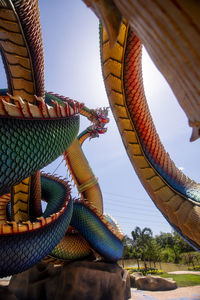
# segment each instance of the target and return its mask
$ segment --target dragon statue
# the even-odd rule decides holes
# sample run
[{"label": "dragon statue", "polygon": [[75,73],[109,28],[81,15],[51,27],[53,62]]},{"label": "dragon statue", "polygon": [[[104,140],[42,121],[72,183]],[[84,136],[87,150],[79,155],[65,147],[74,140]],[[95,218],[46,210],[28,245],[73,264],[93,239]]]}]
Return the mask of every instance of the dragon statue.
[{"label": "dragon statue", "polygon": [[[103,204],[101,192],[97,179],[94,175],[81,149],[81,145],[88,137],[93,138],[107,131],[105,125],[109,120],[107,116],[109,110],[105,109],[90,110],[81,103],[59,95],[45,92],[44,87],[44,69],[43,48],[38,4],[37,0],[20,1],[16,0],[1,0],[0,5],[0,47],[8,84],[8,89],[0,90],[0,120],[1,124],[0,151],[1,158],[0,165],[1,170],[0,185],[0,276],[7,276],[24,271],[43,259],[47,262],[52,263],[89,257],[99,256],[109,261],[116,261],[121,258],[123,252],[122,233],[117,223],[109,216],[103,214]],[[70,194],[70,187],[68,182],[60,178],[47,174],[41,174],[40,170],[61,155],[63,155],[80,194],[80,199],[72,200]],[[86,116],[93,124],[78,136],[80,114]],[[41,201],[47,201],[47,206],[43,213]]]},{"label": "dragon statue", "polygon": [[126,19],[131,29],[140,40],[156,65],[168,82],[187,117],[192,130],[191,141],[196,140],[200,135],[200,107],[199,103],[200,89],[200,33],[199,35],[200,27],[199,23],[200,13],[199,1],[193,0],[167,0],[165,1],[159,0],[83,0],[86,4],[92,8],[95,13],[102,21],[106,27],[111,45],[113,45],[116,41],[122,18]]},{"label": "dragon statue", "polygon": [[200,66],[199,50],[200,45],[199,24],[200,11],[198,1],[178,1],[170,0],[166,1],[118,0],[83,0],[101,20],[105,27],[101,27],[100,33],[101,37],[101,58],[103,77],[109,101],[125,147],[128,155],[142,184],[158,208],[166,219],[181,236],[198,250],[200,249],[200,185],[183,174],[175,165],[164,148],[157,133],[149,110],[144,91],[142,79],[141,60],[142,42],[157,65],[169,82],[179,102],[189,119],[189,124],[193,129],[191,140],[192,142],[200,136],[199,123],[200,114],[199,95],[200,78],[199,74]]},{"label": "dragon statue", "polygon": [[[66,260],[83,258],[91,255],[100,256],[109,261],[117,261],[122,255],[123,249],[122,240],[123,236],[117,224],[111,217],[103,215],[103,205],[100,187],[81,149],[81,145],[88,137],[92,138],[106,131],[105,125],[108,121],[106,110],[90,110],[82,104],[57,94],[45,93],[44,86],[44,72],[43,51],[38,4],[36,0],[0,0],[0,39],[1,53],[7,76],[8,90],[0,90],[0,119],[1,125],[0,148],[1,154],[0,197],[0,276],[5,276],[26,270],[43,259],[47,262],[62,262]],[[185,176],[173,163],[163,147],[157,134],[147,105],[143,88],[141,68],[141,41],[149,45],[146,36],[142,38],[139,33],[143,31],[134,18],[134,13],[129,13],[130,6],[143,1],[84,0],[104,22],[100,29],[101,43],[101,55],[103,75],[109,101],[128,154],[141,181],[154,202],[172,226],[190,243],[198,249],[200,245],[199,230],[200,202],[199,185]],[[40,170],[63,153],[63,155],[81,196],[81,199],[71,200],[69,184],[65,181],[48,174],[40,174]],[[198,110],[188,108],[188,103],[181,105],[189,116],[190,124],[193,128],[192,140],[197,139],[199,132]],[[92,126],[78,136],[80,113],[93,122]],[[48,202],[46,209],[42,213],[41,200]],[[177,84],[174,89],[179,91],[181,86]],[[166,57],[163,51],[160,56]],[[189,83],[186,88],[190,90]],[[176,97],[181,101],[180,95]],[[191,97],[191,103],[195,99]]]}]

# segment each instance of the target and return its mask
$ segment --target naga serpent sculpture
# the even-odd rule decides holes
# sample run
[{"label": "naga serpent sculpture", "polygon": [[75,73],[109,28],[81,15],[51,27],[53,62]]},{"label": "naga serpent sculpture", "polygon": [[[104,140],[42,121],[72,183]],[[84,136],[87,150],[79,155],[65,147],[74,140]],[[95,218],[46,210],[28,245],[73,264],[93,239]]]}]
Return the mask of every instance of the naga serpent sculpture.
[{"label": "naga serpent sculpture", "polygon": [[[44,93],[43,62],[43,53],[37,0],[1,0],[0,5],[0,20],[1,24],[0,37],[1,50],[8,81],[8,93],[2,90],[0,103],[1,137],[1,209],[0,239],[1,243],[0,254],[0,276],[4,276],[22,271],[32,266],[51,252],[46,261],[66,260],[86,257],[93,251],[108,260],[115,261],[122,256],[122,234],[113,220],[102,215],[102,200],[99,186],[81,150],[80,145],[93,131],[83,133],[77,138],[80,113],[93,120],[98,133],[104,132],[104,124],[107,118],[89,110],[81,104],[60,96]],[[199,235],[200,214],[199,201],[199,185],[186,177],[175,166],[164,149],[155,130],[144,95],[141,72],[141,44],[124,19],[117,40],[112,49],[109,44],[109,39],[105,29],[101,27],[101,51],[103,75],[110,103],[129,156],[144,186],[159,209],[176,230],[198,249],[200,244]],[[78,189],[82,197],[82,201],[71,201],[67,183],[60,179],[47,175],[41,176],[41,185],[39,170],[63,153]],[[41,199],[48,201],[47,207],[42,215],[41,209]]]},{"label": "naga serpent sculpture", "polygon": [[[149,7],[152,3],[168,16],[162,5],[173,3],[176,9],[179,1],[148,1],[147,5],[143,1],[93,0],[83,0],[95,13],[102,21],[106,28],[101,28],[101,57],[103,76],[108,98],[125,147],[128,155],[142,184],[158,208],[167,220],[174,228],[182,236],[199,251],[200,247],[200,185],[187,177],[177,168],[165,150],[161,142],[154,126],[145,96],[142,79],[141,58],[142,43],[133,31],[135,29],[144,39],[144,44],[148,46],[147,48],[155,48],[157,44],[151,45],[154,40],[154,36],[147,37],[149,31],[142,28],[149,22],[153,29],[150,26],[150,30],[160,30],[166,33],[166,38],[170,38],[168,32],[167,23],[165,30],[161,24],[154,21],[160,16],[157,10],[153,15],[143,20],[141,15],[148,11]],[[200,77],[196,77],[196,73],[187,61],[191,76],[194,76],[196,80],[186,79],[184,71],[182,75],[187,83],[184,89],[180,91],[180,84],[178,87],[179,97],[183,91],[190,89],[187,87],[194,84],[193,91],[190,98],[185,101],[183,107],[190,120],[189,122],[193,129],[191,140],[195,140],[199,136],[198,111],[200,106],[197,98],[199,89],[196,85]],[[195,39],[188,50],[188,58],[192,51],[195,57],[196,53],[194,50],[196,43]],[[189,17],[194,12],[195,2],[191,0],[191,11],[187,12]],[[189,24],[194,30],[198,19],[194,17],[194,22]],[[185,40],[184,31],[179,37]],[[123,13],[127,17],[128,22],[122,18]],[[157,57],[162,57],[163,54],[161,50]],[[196,111],[192,104],[196,101]],[[181,52],[180,59],[184,58]],[[182,77],[177,79],[183,84],[181,80]],[[187,1],[182,1],[184,6]],[[195,15],[199,14],[198,8]],[[199,61],[196,56],[197,66]],[[139,14],[138,7],[141,9]],[[199,40],[199,33],[197,36]]]},{"label": "naga serpent sculpture", "polygon": [[[20,272],[29,268],[44,258],[46,262],[62,262],[66,260],[78,259],[96,254],[110,261],[117,261],[122,255],[123,251],[122,234],[117,224],[111,217],[103,215],[103,207],[101,191],[97,181],[81,149],[81,145],[87,137],[92,138],[106,131],[104,125],[108,122],[107,109],[89,110],[83,104],[55,94],[45,93],[44,88],[44,74],[43,51],[38,4],[37,0],[20,1],[16,0],[1,0],[0,5],[0,49],[7,77],[8,90],[0,90],[0,153],[1,157],[0,166],[1,170],[0,177],[0,276],[6,276]],[[63,154],[67,164],[81,196],[80,200],[72,200],[70,196],[70,188],[68,182],[50,175],[40,174],[40,170],[61,155]],[[79,126],[79,114],[84,115],[95,124],[77,137]],[[47,207],[42,213],[41,200],[47,201]]]},{"label": "naga serpent sculpture", "polygon": [[200,10],[199,1],[193,0],[147,0],[82,0],[93,9],[96,14],[103,22],[108,32],[111,44],[115,43],[122,17],[126,19],[132,30],[140,40],[146,49],[155,64],[168,82],[176,97],[187,117],[192,130],[191,141],[198,139],[200,135],[200,106],[199,104],[200,90]]}]

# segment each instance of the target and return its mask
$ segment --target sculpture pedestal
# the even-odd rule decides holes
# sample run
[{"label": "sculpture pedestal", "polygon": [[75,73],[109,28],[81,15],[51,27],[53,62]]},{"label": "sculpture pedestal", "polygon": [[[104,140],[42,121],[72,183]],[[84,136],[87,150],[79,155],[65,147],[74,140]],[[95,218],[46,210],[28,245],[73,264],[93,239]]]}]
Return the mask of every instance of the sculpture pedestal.
[{"label": "sculpture pedestal", "polygon": [[127,300],[130,296],[130,282],[129,273],[116,264],[102,262],[80,261],[75,261],[69,263],[63,267],[55,267],[41,263],[30,269],[20,274],[13,276],[9,285],[9,289],[15,296],[19,300],[23,300],[27,299],[32,300],[36,300],[40,299],[45,300],[65,300],[63,299],[74,300]]}]

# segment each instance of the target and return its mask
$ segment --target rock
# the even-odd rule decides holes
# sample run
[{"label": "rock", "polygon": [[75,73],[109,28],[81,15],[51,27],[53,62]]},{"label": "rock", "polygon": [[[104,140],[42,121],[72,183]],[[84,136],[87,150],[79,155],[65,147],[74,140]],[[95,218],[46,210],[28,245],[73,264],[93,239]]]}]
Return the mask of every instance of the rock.
[{"label": "rock", "polygon": [[8,287],[16,296],[17,300],[36,300],[40,299],[45,300],[75,299],[88,300],[126,300],[131,297],[130,290],[130,283],[129,272],[123,269],[116,264],[112,263],[85,261],[74,261],[76,262],[71,262],[62,267],[55,267],[41,263],[30,269],[20,274],[13,276]]},{"label": "rock", "polygon": [[7,286],[0,286],[0,300],[17,300],[16,296],[12,293],[13,292],[9,290]]},{"label": "rock", "polygon": [[144,275],[140,272],[135,272],[131,274],[130,275],[130,284],[132,288],[136,288],[136,286],[135,279],[139,277],[142,277]]},{"label": "rock", "polygon": [[172,290],[177,288],[177,285],[175,281],[166,279],[158,276],[154,276],[148,275],[147,276],[143,276],[141,277],[135,278],[135,285],[137,289],[144,290],[155,291],[159,291]]}]

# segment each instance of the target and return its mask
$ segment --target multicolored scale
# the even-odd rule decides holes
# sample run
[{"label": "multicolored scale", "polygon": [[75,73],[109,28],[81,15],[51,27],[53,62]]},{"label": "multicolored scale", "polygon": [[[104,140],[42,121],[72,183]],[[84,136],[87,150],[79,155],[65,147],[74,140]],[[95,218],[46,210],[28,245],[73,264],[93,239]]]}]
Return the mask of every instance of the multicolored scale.
[{"label": "multicolored scale", "polygon": [[[108,121],[106,110],[90,110],[81,103],[59,95],[44,92],[44,69],[43,48],[38,5],[37,0],[2,0],[0,4],[0,45],[2,57],[8,81],[8,90],[0,90],[0,121],[1,125],[0,146],[1,161],[0,188],[0,276],[6,276],[20,272],[29,268],[44,258],[50,262],[84,258],[95,253],[110,261],[115,261],[121,258],[123,250],[122,240],[123,236],[117,224],[113,226],[103,215],[103,208],[101,192],[97,179],[93,173],[81,149],[81,145],[87,137],[94,137],[107,131],[104,126]],[[70,188],[68,183],[61,179],[50,175],[40,174],[39,170],[63,154],[65,158],[83,200],[75,201],[70,198]],[[79,117],[80,113],[89,118],[94,124],[77,139],[79,127]],[[41,200],[46,201],[48,205],[42,214]]]}]

